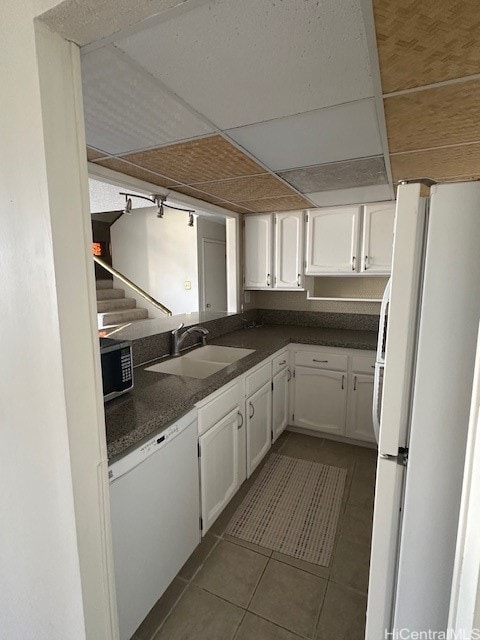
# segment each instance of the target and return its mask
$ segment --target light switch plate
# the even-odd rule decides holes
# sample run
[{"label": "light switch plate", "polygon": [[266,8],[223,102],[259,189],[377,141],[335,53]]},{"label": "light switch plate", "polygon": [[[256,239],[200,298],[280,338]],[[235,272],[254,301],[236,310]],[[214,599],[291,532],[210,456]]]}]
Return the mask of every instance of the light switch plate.
[{"label": "light switch plate", "polygon": [[188,280],[184,282],[184,289],[187,290],[191,290],[191,281],[188,281]]}]

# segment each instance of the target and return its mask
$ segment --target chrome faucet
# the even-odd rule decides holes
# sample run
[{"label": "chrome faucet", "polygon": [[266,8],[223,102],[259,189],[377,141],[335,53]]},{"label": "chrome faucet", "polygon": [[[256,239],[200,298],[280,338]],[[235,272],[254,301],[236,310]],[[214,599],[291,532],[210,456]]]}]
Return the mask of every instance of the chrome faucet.
[{"label": "chrome faucet", "polygon": [[183,322],[179,327],[171,332],[172,338],[171,345],[171,355],[175,357],[179,356],[181,347],[184,342],[188,336],[196,333],[200,334],[201,338],[201,342],[203,346],[205,346],[207,337],[209,334],[208,330],[200,326],[193,326],[187,329],[182,333],[180,333],[182,328],[185,326]]}]

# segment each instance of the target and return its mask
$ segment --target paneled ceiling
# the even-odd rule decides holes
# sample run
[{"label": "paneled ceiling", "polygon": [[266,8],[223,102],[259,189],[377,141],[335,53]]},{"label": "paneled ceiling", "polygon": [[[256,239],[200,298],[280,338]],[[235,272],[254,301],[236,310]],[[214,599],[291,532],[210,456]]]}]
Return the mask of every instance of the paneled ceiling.
[{"label": "paneled ceiling", "polygon": [[242,213],[305,208],[316,204],[320,192],[350,192],[358,187],[364,189],[367,201],[381,186],[388,199],[393,193],[388,181],[388,155],[382,140],[383,115],[377,108],[372,70],[360,0],[301,0],[194,0],[184,3],[182,11],[168,10],[102,42],[92,43],[82,49],[82,70],[88,157],[91,162]]},{"label": "paneled ceiling", "polygon": [[428,177],[441,181],[480,178],[480,12],[477,0],[373,0],[373,12],[368,13],[366,0],[184,0],[180,12],[176,3],[166,2],[156,15],[82,49],[82,67],[88,158],[94,163],[241,213],[296,209],[304,207],[390,199],[397,180]]},{"label": "paneled ceiling", "polygon": [[477,0],[373,0],[383,96],[392,171],[394,180],[428,177],[441,181],[480,179],[480,8]]}]

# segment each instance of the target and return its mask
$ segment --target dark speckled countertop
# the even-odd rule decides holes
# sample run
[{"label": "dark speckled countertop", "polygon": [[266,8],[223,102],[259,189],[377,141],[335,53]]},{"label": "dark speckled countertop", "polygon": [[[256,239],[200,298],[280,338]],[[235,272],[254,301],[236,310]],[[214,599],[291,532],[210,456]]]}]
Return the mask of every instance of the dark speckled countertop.
[{"label": "dark speckled countertop", "polygon": [[212,340],[209,344],[213,344],[254,349],[255,352],[205,379],[197,379],[161,373],[145,371],[145,366],[150,366],[152,362],[134,369],[134,378],[135,386],[132,391],[106,404],[105,410],[108,456],[110,461],[126,453],[136,445],[150,437],[193,408],[195,404],[238,376],[290,343],[309,344],[335,347],[374,350],[377,342],[377,334],[373,331],[347,330],[297,326],[266,325],[258,327],[235,331]]}]

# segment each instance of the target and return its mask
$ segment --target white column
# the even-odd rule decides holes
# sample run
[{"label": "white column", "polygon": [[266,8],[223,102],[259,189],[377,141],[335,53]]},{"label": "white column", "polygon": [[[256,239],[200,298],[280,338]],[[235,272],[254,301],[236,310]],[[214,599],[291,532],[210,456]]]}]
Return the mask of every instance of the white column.
[{"label": "white column", "polygon": [[78,50],[41,25],[34,26],[34,3],[24,0],[3,0],[0,27],[0,81],[2,88],[0,127],[1,153],[0,164],[0,319],[1,380],[0,385],[0,563],[0,636],[7,638],[54,640],[115,637],[115,610],[113,602],[109,541],[105,443],[94,311],[94,280],[88,245],[90,238],[88,213]]}]

